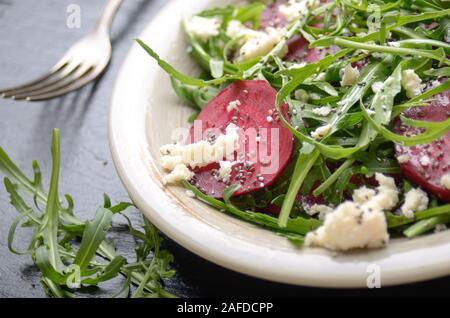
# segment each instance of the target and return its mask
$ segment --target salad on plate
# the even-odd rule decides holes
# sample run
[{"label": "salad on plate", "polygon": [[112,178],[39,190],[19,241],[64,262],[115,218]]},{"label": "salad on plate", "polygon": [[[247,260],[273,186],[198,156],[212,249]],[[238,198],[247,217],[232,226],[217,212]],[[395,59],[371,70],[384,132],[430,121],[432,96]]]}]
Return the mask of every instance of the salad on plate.
[{"label": "salad on plate", "polygon": [[271,230],[298,245],[321,247],[338,251],[385,247],[395,237],[413,237],[430,232],[443,231],[450,220],[450,58],[450,2],[435,0],[320,0],[277,0],[273,1],[249,1],[206,10],[184,18],[182,24],[187,40],[187,52],[196,62],[201,70],[195,77],[181,73],[159,56],[144,42],[136,40],[170,77],[174,91],[183,102],[192,107],[191,128],[177,140],[161,147],[161,166],[165,171],[164,181],[169,186],[184,185],[187,196],[198,198],[220,211]]}]

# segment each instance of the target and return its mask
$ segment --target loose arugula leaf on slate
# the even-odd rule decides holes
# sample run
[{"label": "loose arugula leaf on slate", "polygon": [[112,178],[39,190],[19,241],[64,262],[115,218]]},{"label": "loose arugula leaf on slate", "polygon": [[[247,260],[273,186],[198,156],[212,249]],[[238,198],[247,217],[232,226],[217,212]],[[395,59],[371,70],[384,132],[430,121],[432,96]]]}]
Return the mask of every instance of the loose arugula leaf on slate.
[{"label": "loose arugula leaf on slate", "polygon": [[[138,240],[142,240],[146,246],[145,253],[141,254],[139,263],[130,263],[125,257],[118,255],[113,244],[105,238],[111,228],[113,216],[123,212],[134,204],[124,201],[113,206],[109,197],[104,195],[103,208],[98,209],[95,218],[91,221],[81,221],[73,214],[74,202],[70,196],[66,194],[67,207],[64,207],[58,195],[58,188],[60,161],[60,147],[59,130],[55,129],[52,135],[52,174],[48,194],[42,189],[42,176],[37,162],[33,162],[34,180],[30,180],[14,163],[4,150],[0,147],[0,172],[6,175],[4,179],[5,187],[10,197],[11,204],[20,214],[12,223],[8,236],[8,247],[14,254],[31,254],[32,259],[41,272],[41,285],[49,297],[76,297],[75,291],[86,285],[97,285],[115,278],[120,274],[128,277],[124,286],[116,296],[125,296],[129,294],[130,284],[137,286],[141,292],[136,295],[144,297],[171,297],[175,296],[164,290],[162,280],[173,276],[174,272],[170,267],[174,257],[167,251],[159,251],[162,241],[156,229],[145,219],[143,233],[133,229],[131,221],[128,225],[132,234],[139,232],[140,236],[132,235]],[[14,237],[20,223],[34,229],[27,249],[21,253],[13,247]],[[148,276],[148,262],[154,263]],[[26,201],[31,201],[35,206],[30,205]],[[27,200],[21,195],[29,195]],[[79,246],[75,241],[81,239]]]}]

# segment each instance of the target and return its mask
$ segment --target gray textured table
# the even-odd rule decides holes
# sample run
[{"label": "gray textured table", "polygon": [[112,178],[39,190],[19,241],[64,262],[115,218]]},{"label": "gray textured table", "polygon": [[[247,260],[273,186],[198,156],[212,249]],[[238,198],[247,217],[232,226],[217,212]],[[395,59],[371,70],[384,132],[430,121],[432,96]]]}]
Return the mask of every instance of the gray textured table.
[{"label": "gray textured table", "polygon": [[[49,150],[51,129],[55,127],[61,128],[62,144],[61,190],[74,196],[76,204],[76,210],[82,218],[91,218],[102,201],[102,194],[107,193],[116,201],[127,200],[127,193],[120,182],[112,164],[107,139],[107,119],[112,87],[119,68],[128,50],[139,33],[164,4],[166,0],[126,0],[120,10],[115,21],[112,34],[114,51],[111,65],[100,81],[68,96],[47,102],[37,103],[17,102],[0,99],[0,143],[22,168],[29,172],[32,159],[39,160],[48,179],[51,159]],[[91,28],[104,3],[100,0],[0,0],[0,87],[15,85],[35,77],[49,69],[72,43]],[[224,269],[199,258],[168,239],[165,246],[175,254],[177,274],[176,278],[168,282],[168,289],[178,295],[189,297],[228,296],[337,296],[350,295],[355,296],[448,295],[450,290],[450,279],[441,279],[430,282],[393,288],[384,288],[378,291],[370,290],[328,290],[296,287],[271,283],[241,275]],[[38,283],[39,274],[33,266],[29,256],[15,256],[7,250],[7,232],[16,212],[9,206],[7,195],[0,185],[0,297],[43,297],[43,292]],[[66,26],[67,6],[74,3],[81,5],[81,29],[71,29]],[[118,287],[119,282],[113,282],[99,290],[93,290],[85,296],[110,294]],[[121,242],[121,249],[133,254],[131,238],[125,237]],[[18,237],[18,244],[27,242],[28,233],[22,231]],[[134,222],[141,222],[139,211],[131,211]],[[124,229],[118,224],[114,224],[117,235]]]}]

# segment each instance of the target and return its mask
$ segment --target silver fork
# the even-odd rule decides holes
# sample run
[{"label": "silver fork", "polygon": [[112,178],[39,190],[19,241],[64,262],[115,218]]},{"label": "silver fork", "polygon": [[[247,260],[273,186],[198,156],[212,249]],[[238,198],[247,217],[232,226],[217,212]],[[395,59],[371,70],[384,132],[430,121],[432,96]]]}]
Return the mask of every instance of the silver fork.
[{"label": "silver fork", "polygon": [[16,87],[5,89],[0,89],[0,96],[4,98],[9,98],[17,100],[39,101],[46,100],[61,96],[78,89],[84,86],[95,79],[104,71],[110,60],[112,51],[110,37],[110,30],[113,19],[123,0],[108,0],[102,14],[93,30],[86,36],[74,44],[58,62],[52,67],[48,73],[35,80]]}]

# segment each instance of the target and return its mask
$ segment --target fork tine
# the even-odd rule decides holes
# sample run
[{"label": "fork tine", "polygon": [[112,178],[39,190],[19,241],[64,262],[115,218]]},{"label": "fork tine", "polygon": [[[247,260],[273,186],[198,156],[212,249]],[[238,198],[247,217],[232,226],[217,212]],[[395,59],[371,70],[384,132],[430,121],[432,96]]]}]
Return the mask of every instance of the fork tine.
[{"label": "fork tine", "polygon": [[47,100],[62,96],[67,94],[75,90],[77,90],[93,81],[93,80],[97,79],[102,72],[94,69],[88,74],[84,77],[78,80],[63,88],[53,91],[40,95],[36,95],[30,96],[25,99],[28,101],[40,101]]},{"label": "fork tine", "polygon": [[40,85],[32,89],[17,93],[10,97],[17,100],[24,99],[29,96],[34,95],[40,95],[44,93],[49,92],[53,90],[58,89],[67,85],[76,80],[85,74],[88,68],[77,65],[74,69],[69,72],[66,72],[61,76],[55,80],[49,82],[44,85]]},{"label": "fork tine", "polygon": [[69,88],[68,92],[72,90],[81,87],[75,84],[86,79],[92,80],[92,76],[90,76],[95,68],[88,66],[80,67],[80,68],[70,76],[58,82],[51,86],[38,90],[19,95],[13,96],[18,100],[25,99],[29,101],[38,100],[48,99],[51,97],[40,99],[36,99],[36,97],[41,96],[55,96],[53,97],[64,95],[60,93],[61,91],[65,92]]},{"label": "fork tine", "polygon": [[68,62],[65,66],[55,73],[51,76],[41,82],[34,85],[29,86],[22,89],[11,90],[3,94],[3,97],[15,99],[17,95],[18,96],[29,94],[34,91],[40,90],[50,86],[54,85],[63,80],[69,76],[76,71],[79,67],[79,65],[75,63]]},{"label": "fork tine", "polygon": [[77,81],[66,87],[59,90],[54,91],[44,94],[31,96],[26,98],[27,101],[35,102],[36,101],[42,101],[51,99],[62,96],[79,89],[93,81],[97,76],[95,77],[90,77]]},{"label": "fork tine", "polygon": [[51,68],[49,72],[38,78],[34,80],[18,86],[2,89],[0,89],[0,97],[8,97],[5,95],[9,95],[10,92],[15,91],[24,90],[29,88],[42,82],[47,80],[55,75],[68,65],[68,61],[65,59],[61,59],[56,65]]}]

